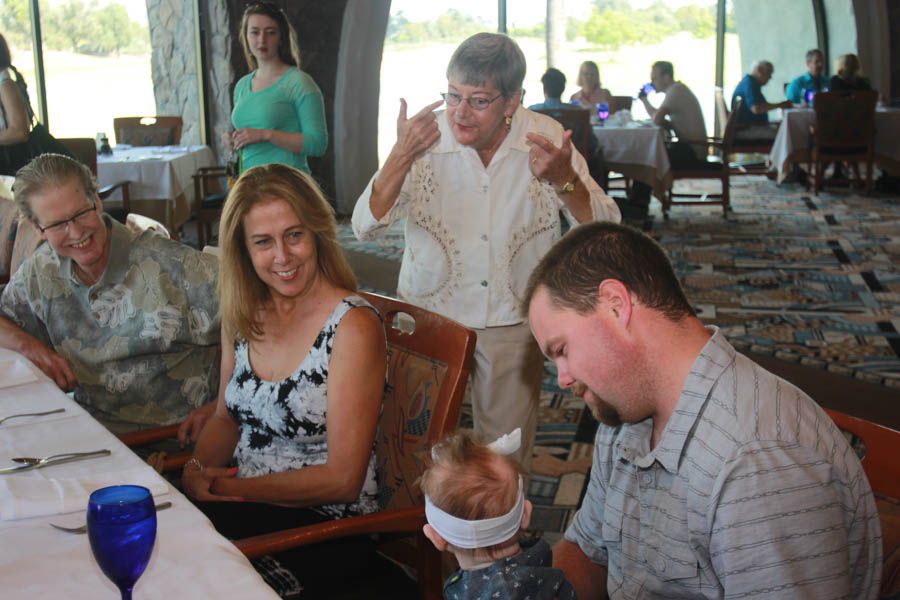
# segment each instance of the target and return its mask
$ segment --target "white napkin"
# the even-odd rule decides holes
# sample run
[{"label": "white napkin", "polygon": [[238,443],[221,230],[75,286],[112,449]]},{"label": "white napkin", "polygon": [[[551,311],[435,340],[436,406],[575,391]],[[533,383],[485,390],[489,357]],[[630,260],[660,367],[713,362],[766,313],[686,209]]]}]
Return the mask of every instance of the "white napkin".
[{"label": "white napkin", "polygon": [[15,359],[0,359],[0,388],[10,387],[38,381],[37,377],[33,373],[29,366],[22,361],[14,358]]},{"label": "white napkin", "polygon": [[0,520],[13,520],[41,516],[62,514],[86,510],[90,494],[95,490],[106,486],[129,484],[147,487],[154,496],[166,494],[168,490],[166,483],[151,467],[145,467],[110,473],[98,473],[75,478],[52,478],[25,476],[35,470],[17,475],[0,475]]}]

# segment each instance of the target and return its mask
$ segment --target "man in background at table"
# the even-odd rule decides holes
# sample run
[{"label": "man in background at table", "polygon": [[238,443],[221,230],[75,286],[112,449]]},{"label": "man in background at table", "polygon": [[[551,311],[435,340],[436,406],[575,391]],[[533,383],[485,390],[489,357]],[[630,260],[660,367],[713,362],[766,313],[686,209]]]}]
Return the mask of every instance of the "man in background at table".
[{"label": "man in background at table", "polygon": [[203,421],[204,410],[191,411],[212,402],[218,392],[220,327],[216,289],[217,259],[150,231],[135,233],[103,213],[94,178],[86,166],[62,155],[44,154],[18,171],[13,190],[19,215],[31,223],[46,244],[41,244],[14,274],[0,296],[0,346],[17,351],[33,362],[65,391],[74,391],[74,399],[115,433],[180,422],[191,416],[189,433],[195,438]]},{"label": "man in background at table", "polygon": [[776,598],[878,598],[882,565],[881,529],[873,494],[857,456],[827,414],[802,391],[737,353],[717,327],[705,327],[693,312],[664,250],[653,239],[631,228],[609,223],[592,223],[574,228],[547,253],[530,277],[524,300],[532,330],[544,354],[557,364],[559,386],[581,396],[601,423],[596,433],[591,477],[585,497],[562,541],[555,545],[553,566],[563,570],[581,598]]},{"label": "man in background at table", "polygon": [[[650,79],[655,90],[666,95],[659,108],[653,107],[648,100],[645,92],[641,90],[638,96],[655,125],[673,130],[680,141],[666,143],[666,149],[672,168],[687,168],[694,164],[704,161],[707,151],[705,122],[700,105],[695,95],[683,82],[674,80],[674,65],[668,61],[657,61],[652,65]],[[627,218],[642,218],[646,217],[650,199],[651,186],[639,181],[634,181],[628,205],[623,208],[623,216]],[[703,143],[688,144],[683,140],[696,140]]]},{"label": "man in background at table", "polygon": [[790,82],[785,91],[786,98],[793,104],[802,104],[804,99],[804,95],[806,91],[820,92],[828,88],[828,80],[824,75],[824,58],[822,52],[818,49],[811,49],[806,54],[806,60],[807,72],[799,76]]},{"label": "man in background at table", "polygon": [[737,117],[738,128],[735,134],[736,139],[773,141],[777,132],[777,125],[769,122],[768,112],[772,110],[791,108],[793,104],[788,100],[778,103],[768,103],[761,89],[771,78],[775,68],[768,60],[760,60],[754,63],[750,74],[745,75],[733,92],[731,104],[734,110],[738,96],[742,98],[743,102]]}]

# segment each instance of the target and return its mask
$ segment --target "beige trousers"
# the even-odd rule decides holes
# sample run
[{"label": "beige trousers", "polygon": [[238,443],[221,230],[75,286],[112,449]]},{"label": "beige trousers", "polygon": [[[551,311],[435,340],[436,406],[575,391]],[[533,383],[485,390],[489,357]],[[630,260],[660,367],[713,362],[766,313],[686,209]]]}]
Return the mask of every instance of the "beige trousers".
[{"label": "beige trousers", "polygon": [[475,435],[488,443],[518,427],[522,428],[522,444],[520,449],[512,458],[516,459],[526,471],[530,471],[536,431],[538,403],[543,371],[543,357],[527,323],[517,325],[476,329],[478,336],[472,372],[472,398]]}]

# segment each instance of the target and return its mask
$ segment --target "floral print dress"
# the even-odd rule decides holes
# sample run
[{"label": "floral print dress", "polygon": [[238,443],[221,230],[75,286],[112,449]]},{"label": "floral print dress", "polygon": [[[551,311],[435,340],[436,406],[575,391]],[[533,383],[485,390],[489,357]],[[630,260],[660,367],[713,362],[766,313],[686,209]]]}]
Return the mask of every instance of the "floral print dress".
[{"label": "floral print dress", "polygon": [[[247,341],[235,342],[235,369],[225,391],[225,403],[232,417],[239,423],[240,435],[234,454],[238,477],[252,477],[324,464],[328,456],[326,428],[327,386],[330,359],[335,333],[343,316],[356,306],[376,310],[360,297],[354,295],[343,299],[332,312],[304,359],[291,375],[280,381],[266,381],[257,376],[250,365]],[[356,501],[346,504],[321,505],[312,509],[332,519],[378,511],[374,441],[361,494]]]}]

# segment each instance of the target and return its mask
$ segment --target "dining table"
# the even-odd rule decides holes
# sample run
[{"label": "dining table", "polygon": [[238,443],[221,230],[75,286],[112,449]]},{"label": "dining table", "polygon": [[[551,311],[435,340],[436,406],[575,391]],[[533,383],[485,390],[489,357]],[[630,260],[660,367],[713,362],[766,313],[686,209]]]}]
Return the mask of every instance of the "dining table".
[{"label": "dining table", "polygon": [[656,198],[662,199],[673,182],[670,163],[666,149],[666,130],[647,121],[623,121],[617,124],[608,121],[603,124],[592,124],[592,130],[599,143],[604,163],[612,170],[632,179],[643,182],[651,187]]},{"label": "dining table", "polygon": [[134,600],[171,600],[175,598],[264,599],[278,597],[233,544],[216,532],[209,520],[182,494],[83,409],[25,357],[9,350],[0,349],[0,419],[14,414],[65,410],[40,416],[13,418],[0,423],[0,468],[16,465],[12,457],[43,457],[66,452],[109,450],[110,454],[21,472],[0,474],[0,594],[5,599],[64,598],[118,599],[118,588],[103,574],[92,555],[88,535],[63,532],[52,527],[50,523],[71,527],[83,525],[90,491],[110,485],[133,484],[149,488],[157,505],[169,501],[172,507],[157,513],[158,524],[155,545],[148,566],[135,585]]},{"label": "dining table", "polygon": [[130,190],[131,210],[161,222],[171,231],[175,232],[190,218],[194,199],[193,176],[199,168],[216,165],[215,156],[210,148],[204,145],[186,146],[133,146],[118,144],[112,150],[112,154],[98,154],[98,182],[101,187],[123,181],[131,181]]},{"label": "dining table", "polygon": [[[781,183],[790,172],[792,163],[805,163],[809,157],[810,126],[815,126],[815,110],[806,106],[784,110],[769,157],[769,163],[777,172],[777,182]],[[900,108],[876,108],[875,115],[873,149],[874,163],[891,175],[900,175],[900,143],[896,140],[900,132]]]}]

